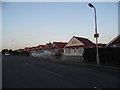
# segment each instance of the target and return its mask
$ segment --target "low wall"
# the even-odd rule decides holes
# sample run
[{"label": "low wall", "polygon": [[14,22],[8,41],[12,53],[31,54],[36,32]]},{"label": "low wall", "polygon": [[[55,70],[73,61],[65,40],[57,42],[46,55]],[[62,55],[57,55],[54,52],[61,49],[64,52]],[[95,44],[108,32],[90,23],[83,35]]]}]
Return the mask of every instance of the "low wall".
[{"label": "low wall", "polygon": [[76,62],[83,62],[83,56],[73,56],[63,55],[62,58],[62,60],[68,60]]}]

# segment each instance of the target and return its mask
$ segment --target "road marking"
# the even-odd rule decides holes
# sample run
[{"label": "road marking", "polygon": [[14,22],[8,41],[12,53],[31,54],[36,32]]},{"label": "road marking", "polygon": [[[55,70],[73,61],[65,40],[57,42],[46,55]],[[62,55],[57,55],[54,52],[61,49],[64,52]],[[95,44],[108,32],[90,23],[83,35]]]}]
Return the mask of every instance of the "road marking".
[{"label": "road marking", "polygon": [[26,63],[26,65],[28,65],[34,68],[36,68],[41,71],[43,71],[54,75],[58,77],[62,77],[60,78],[65,77],[63,75],[53,72],[49,70],[43,68],[39,68],[32,64]]},{"label": "road marking", "polygon": [[98,90],[102,90],[102,89],[97,87],[93,87],[93,88]]}]

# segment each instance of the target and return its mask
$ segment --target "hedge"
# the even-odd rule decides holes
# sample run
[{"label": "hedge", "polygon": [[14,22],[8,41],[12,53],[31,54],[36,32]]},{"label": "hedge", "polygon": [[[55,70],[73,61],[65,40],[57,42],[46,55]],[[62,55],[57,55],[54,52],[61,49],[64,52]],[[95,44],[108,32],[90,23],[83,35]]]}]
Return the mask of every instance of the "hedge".
[{"label": "hedge", "polygon": [[[99,57],[101,65],[102,64],[106,64],[115,65],[119,65],[120,61],[120,56],[119,51],[120,53],[120,47],[116,48],[114,48],[110,47],[112,48],[108,47],[104,48],[106,47],[102,48],[100,48],[98,49],[99,53]],[[86,62],[96,63],[96,48],[86,48],[85,47],[83,56],[85,61]]]}]

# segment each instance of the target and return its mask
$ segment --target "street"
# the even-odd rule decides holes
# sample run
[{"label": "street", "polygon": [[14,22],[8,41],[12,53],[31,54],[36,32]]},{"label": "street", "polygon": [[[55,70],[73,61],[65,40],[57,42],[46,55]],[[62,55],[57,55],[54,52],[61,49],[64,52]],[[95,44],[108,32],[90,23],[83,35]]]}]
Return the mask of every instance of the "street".
[{"label": "street", "polygon": [[91,68],[78,66],[80,67],[69,65],[59,64],[48,61],[50,60],[42,59],[39,58],[39,59],[31,57],[15,56],[4,56],[2,59],[2,88],[118,88],[119,86],[119,77],[118,73],[106,72],[98,71]]}]

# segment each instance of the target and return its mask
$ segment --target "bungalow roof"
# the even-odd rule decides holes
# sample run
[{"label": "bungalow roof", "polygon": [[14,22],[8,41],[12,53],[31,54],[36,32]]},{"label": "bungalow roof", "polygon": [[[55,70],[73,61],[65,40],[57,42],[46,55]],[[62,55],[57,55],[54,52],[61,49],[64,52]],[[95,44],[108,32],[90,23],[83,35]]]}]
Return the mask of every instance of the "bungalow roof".
[{"label": "bungalow roof", "polygon": [[64,48],[67,43],[68,42],[53,42],[53,44],[54,44],[59,48]]},{"label": "bungalow roof", "polygon": [[120,33],[119,35],[110,41],[107,45],[108,46],[115,44],[113,45],[117,44],[120,44]]},{"label": "bungalow roof", "polygon": [[47,49],[51,47],[53,45],[51,43],[47,43],[44,48]]},{"label": "bungalow roof", "polygon": [[76,38],[80,41],[85,45],[91,44],[89,45],[94,44],[93,42],[86,38],[78,37],[73,36]]}]

